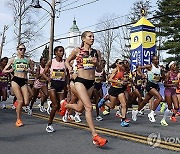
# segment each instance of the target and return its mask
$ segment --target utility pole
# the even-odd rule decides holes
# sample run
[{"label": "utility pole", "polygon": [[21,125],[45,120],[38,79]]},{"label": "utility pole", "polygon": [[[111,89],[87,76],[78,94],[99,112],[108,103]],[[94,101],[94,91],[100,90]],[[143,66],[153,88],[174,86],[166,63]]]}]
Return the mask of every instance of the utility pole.
[{"label": "utility pole", "polygon": [[[44,10],[48,12],[51,16],[51,21],[50,34],[49,53],[49,59],[52,59],[53,57],[53,51],[54,35],[55,17],[55,2],[56,4],[55,0],[51,0],[53,1],[50,3],[46,0],[41,0],[47,3],[50,7],[51,8],[51,12],[50,12],[45,9]],[[43,7],[39,4],[39,0],[32,0],[32,4],[31,6],[35,8],[41,8]],[[58,3],[60,3],[60,0],[59,1]]]},{"label": "utility pole", "polygon": [[53,49],[54,37],[54,33],[55,19],[55,0],[52,0],[51,7],[52,5],[51,16],[51,24],[50,33],[50,37],[49,52],[49,59],[52,59],[53,57]]},{"label": "utility pole", "polygon": [[19,20],[18,33],[18,46],[21,42],[21,37],[22,31],[21,33],[22,29],[22,6],[20,6],[19,9]]},{"label": "utility pole", "polygon": [[2,35],[2,39],[0,49],[0,59],[1,59],[3,47],[5,40],[5,32],[8,28],[7,24],[6,26],[5,24]]}]

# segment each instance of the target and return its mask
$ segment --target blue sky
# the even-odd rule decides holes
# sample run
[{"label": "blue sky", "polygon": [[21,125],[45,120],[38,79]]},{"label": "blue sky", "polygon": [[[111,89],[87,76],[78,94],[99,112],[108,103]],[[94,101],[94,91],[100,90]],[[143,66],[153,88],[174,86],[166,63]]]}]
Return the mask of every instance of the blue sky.
[{"label": "blue sky", "polygon": [[[136,0],[100,0],[98,1],[93,3],[79,8],[65,11],[62,12],[59,17],[55,19],[55,34],[56,38],[62,37],[66,37],[69,30],[72,24],[73,18],[75,17],[79,28],[81,31],[88,30],[95,30],[95,26],[91,26],[98,23],[98,19],[102,17],[103,15],[108,13],[110,14],[114,14],[118,16],[121,16],[129,14],[130,9],[135,1]],[[13,18],[11,10],[5,6],[5,2],[8,0],[1,0],[0,3],[1,8],[0,11],[0,34],[3,30],[3,26],[6,25],[11,25],[13,21]],[[7,30],[6,35],[6,41],[3,52],[2,56],[6,56],[10,57],[15,51],[16,53],[16,44],[14,41],[10,41],[14,39],[13,32],[13,26],[12,26]],[[49,41],[50,24],[50,20],[46,25],[41,31],[43,36],[44,37],[40,39],[42,40],[37,40],[35,45],[32,48],[32,49],[48,41]],[[94,1],[95,0],[80,0],[75,3],[63,8],[63,9],[67,9],[76,6],[86,3]],[[36,56],[32,58],[36,61],[39,60],[40,57],[42,53],[43,48],[39,48],[34,54]],[[46,3],[41,0],[39,0],[41,5],[47,9],[48,10],[50,10],[50,8]],[[61,5],[64,6],[69,4],[73,2],[77,0],[62,0],[65,2]],[[47,13],[43,10],[39,10],[39,14],[37,18],[38,19],[39,17],[39,19]],[[42,27],[47,21],[50,17],[51,16],[47,17],[44,21],[40,23],[39,27]],[[61,45],[65,46],[67,45],[66,41],[60,42],[54,44],[56,45]],[[151,0],[153,6],[155,6],[157,0]],[[84,30],[85,27],[89,27],[85,29]],[[51,2],[51,0],[47,1]],[[58,9],[58,5],[56,8]]]}]

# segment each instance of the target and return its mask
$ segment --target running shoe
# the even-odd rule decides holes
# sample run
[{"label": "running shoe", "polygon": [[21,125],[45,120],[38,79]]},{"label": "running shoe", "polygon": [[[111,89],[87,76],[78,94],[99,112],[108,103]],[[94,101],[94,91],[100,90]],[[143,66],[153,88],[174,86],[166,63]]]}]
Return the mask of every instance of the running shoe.
[{"label": "running shoe", "polygon": [[46,130],[49,134],[50,133],[55,132],[55,131],[52,125],[47,125]]},{"label": "running shoe", "polygon": [[105,98],[102,98],[98,103],[98,108],[101,108],[104,104],[106,102]]},{"label": "running shoe", "polygon": [[1,105],[2,109],[6,109],[6,107],[5,103],[4,104],[3,101]]},{"label": "running shoe", "polygon": [[163,118],[160,122],[162,126],[168,126],[168,124]]},{"label": "running shoe", "polygon": [[123,127],[128,127],[129,125],[129,123],[125,121],[122,121],[120,125]]},{"label": "running shoe", "polygon": [[175,116],[171,116],[170,119],[171,121],[176,122],[177,122],[177,118]]},{"label": "running shoe", "polygon": [[148,117],[150,122],[155,122],[156,121],[154,117],[154,112],[153,114],[152,112],[148,114]]},{"label": "running shoe", "polygon": [[27,108],[28,107],[24,106],[21,108],[26,112],[27,112]]},{"label": "running shoe", "polygon": [[46,112],[46,110],[44,106],[40,106],[40,112],[43,112],[41,113]]},{"label": "running shoe", "polygon": [[15,109],[18,105],[18,102],[16,100],[14,103]]},{"label": "running shoe", "polygon": [[65,114],[62,118],[62,121],[66,123],[68,120],[68,118]]},{"label": "running shoe", "polygon": [[15,124],[15,126],[19,127],[23,126],[22,120],[18,119],[17,120]]},{"label": "running shoe", "polygon": [[51,103],[53,103],[49,100],[48,102],[47,100],[47,105],[48,105],[47,109],[47,113],[50,115],[52,108],[51,107]]},{"label": "running shoe", "polygon": [[68,120],[74,121],[75,120],[73,115],[69,115],[68,118]]},{"label": "running shoe", "polygon": [[117,110],[115,116],[121,118],[122,116],[119,110]]},{"label": "running shoe", "polygon": [[132,110],[132,119],[133,121],[137,121],[137,118],[138,110]]},{"label": "running shoe", "polygon": [[67,103],[65,100],[63,100],[59,103],[61,104],[60,113],[61,116],[64,116],[66,112],[66,107],[65,107]]},{"label": "running shoe", "polygon": [[93,136],[93,144],[94,144],[101,147],[102,146],[103,146],[109,141],[107,139],[103,138],[98,135],[94,135],[96,136]]},{"label": "running shoe", "polygon": [[138,111],[139,116],[140,115],[144,115],[144,113],[141,109],[140,111]]},{"label": "running shoe", "polygon": [[109,111],[105,110],[102,112],[103,116],[109,115],[111,113]]},{"label": "running shoe", "polygon": [[97,116],[96,119],[96,121],[102,121],[104,119],[100,116]]},{"label": "running shoe", "polygon": [[32,116],[32,109],[28,108],[27,111],[28,115]]},{"label": "running shoe", "polygon": [[164,112],[166,108],[166,103],[162,103],[161,106],[160,112]]},{"label": "running shoe", "polygon": [[12,104],[12,109],[16,109],[17,108],[13,105]]},{"label": "running shoe", "polygon": [[66,109],[66,112],[64,116],[62,118],[63,122],[67,122],[68,120],[68,111]]},{"label": "running shoe", "polygon": [[79,123],[80,121],[81,123],[81,119],[78,113],[76,113],[76,115],[74,117],[75,122]]}]

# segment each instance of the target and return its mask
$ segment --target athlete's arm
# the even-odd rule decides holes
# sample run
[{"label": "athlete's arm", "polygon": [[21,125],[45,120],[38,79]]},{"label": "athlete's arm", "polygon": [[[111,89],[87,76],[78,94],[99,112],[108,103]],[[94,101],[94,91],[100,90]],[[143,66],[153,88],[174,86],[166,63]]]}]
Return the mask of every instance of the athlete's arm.
[{"label": "athlete's arm", "polygon": [[143,71],[142,73],[142,69],[147,69],[149,72],[152,68],[152,65],[150,64],[143,66],[138,66],[137,70],[140,74],[144,76]]},{"label": "athlete's arm", "polygon": [[29,61],[30,73],[34,74],[35,73],[34,70],[33,62],[30,58],[28,61]]},{"label": "athlete's arm", "polygon": [[36,78],[38,79],[43,75],[40,75],[40,66],[39,64],[36,70]]},{"label": "athlete's arm", "polygon": [[101,59],[101,54],[99,50],[97,50],[98,58],[97,60],[96,56],[92,57],[95,59],[93,59],[95,63],[94,63],[96,67],[96,71],[98,72],[102,72],[102,68]]},{"label": "athlete's arm", "polygon": [[49,82],[50,80],[50,79],[46,74],[48,73],[49,69],[51,66],[52,60],[48,61],[42,74],[42,77]]},{"label": "athlete's arm", "polygon": [[2,72],[5,73],[9,73],[13,72],[13,68],[9,69],[9,67],[13,64],[14,60],[14,58],[11,58],[8,62],[6,66],[5,67]]},{"label": "athlete's arm", "polygon": [[65,63],[66,68],[69,70],[69,73],[73,73],[73,69],[71,65],[70,66],[70,62],[76,58],[76,56],[78,53],[80,49],[78,48],[77,48],[73,49],[73,50],[66,60]]}]

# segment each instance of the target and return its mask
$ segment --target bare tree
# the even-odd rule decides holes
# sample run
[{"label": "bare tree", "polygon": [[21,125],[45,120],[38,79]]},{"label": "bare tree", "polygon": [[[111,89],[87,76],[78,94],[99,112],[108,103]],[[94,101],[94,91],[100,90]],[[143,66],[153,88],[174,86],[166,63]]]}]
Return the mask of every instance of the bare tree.
[{"label": "bare tree", "polygon": [[146,1],[141,0],[137,0],[137,1],[133,3],[133,8],[132,6],[130,10],[130,14],[129,18],[131,22],[136,22],[142,17],[142,13],[141,10],[144,9],[145,11],[145,12],[144,16],[147,17],[147,16],[152,14],[152,11],[150,10],[152,6],[151,5],[151,1],[149,0],[144,0]]},{"label": "bare tree", "polygon": [[[102,54],[104,58],[107,62],[107,71],[109,72],[110,59],[112,52],[113,54],[113,49],[115,52],[115,47],[114,45],[116,37],[117,39],[117,34],[115,30],[111,29],[109,30],[103,31],[96,34],[96,40],[98,43],[102,52]],[[108,29],[114,27],[116,23],[114,22],[116,21],[111,19],[115,17],[115,15],[105,14],[103,17],[98,20],[98,23],[100,23],[96,28],[97,30]]]},{"label": "bare tree", "polygon": [[[118,36],[116,40],[116,41],[119,51],[121,54],[123,58],[124,59],[125,59],[129,60],[130,58],[130,42],[131,44],[130,40],[131,42],[130,37],[130,30],[131,26],[123,26],[119,28],[118,32]],[[129,21],[128,16],[123,16],[125,17],[121,18],[121,23],[118,24],[123,25],[124,25],[128,23],[129,23]]]},{"label": "bare tree", "polygon": [[8,7],[12,9],[14,17],[14,26],[15,28],[14,33],[16,36],[17,44],[24,43],[27,45],[25,46],[32,46],[32,44],[40,35],[37,30],[38,28],[36,21],[31,18],[35,15],[37,15],[37,12],[31,6],[31,0],[10,0],[6,3]]}]

